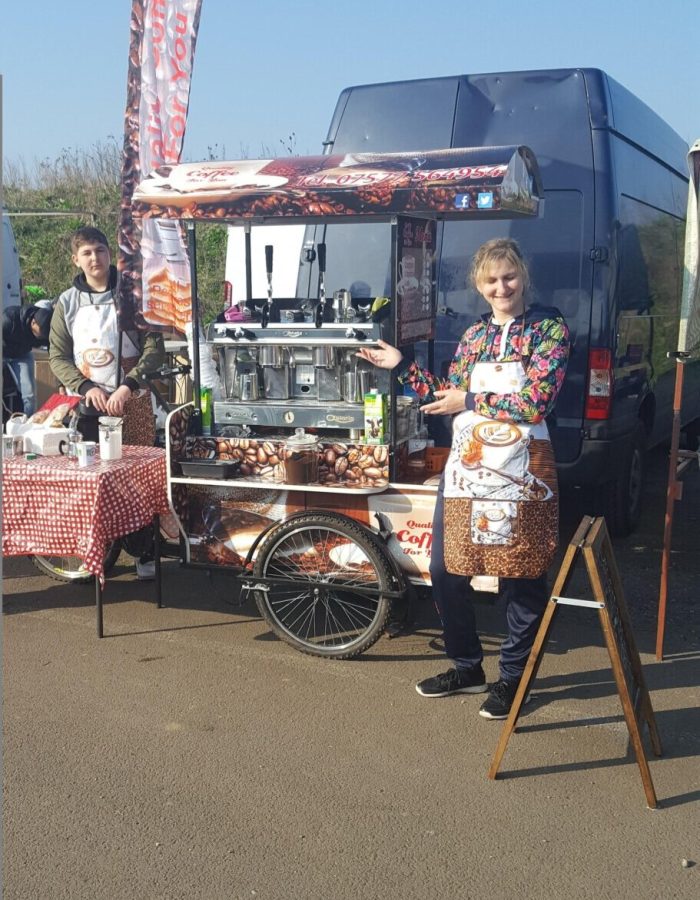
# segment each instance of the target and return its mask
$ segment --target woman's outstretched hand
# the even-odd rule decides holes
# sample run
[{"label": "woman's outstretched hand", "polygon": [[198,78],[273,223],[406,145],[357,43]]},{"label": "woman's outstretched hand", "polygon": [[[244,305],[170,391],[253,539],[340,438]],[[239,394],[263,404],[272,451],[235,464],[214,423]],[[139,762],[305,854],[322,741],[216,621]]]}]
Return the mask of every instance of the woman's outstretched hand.
[{"label": "woman's outstretched hand", "polygon": [[398,349],[387,343],[381,340],[377,341],[378,346],[374,348],[361,348],[355,355],[376,366],[385,369],[393,369],[402,361],[403,355]]}]

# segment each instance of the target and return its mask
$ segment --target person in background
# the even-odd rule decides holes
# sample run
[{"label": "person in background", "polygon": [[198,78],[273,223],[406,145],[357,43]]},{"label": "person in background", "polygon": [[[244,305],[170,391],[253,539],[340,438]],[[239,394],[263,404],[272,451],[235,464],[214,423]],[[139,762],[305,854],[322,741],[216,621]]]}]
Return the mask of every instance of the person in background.
[{"label": "person in background", "polygon": [[[165,357],[163,337],[161,333],[139,331],[119,332],[116,301],[117,270],[112,264],[107,238],[99,229],[87,226],[76,230],[71,239],[72,261],[79,271],[71,287],[58,297],[52,321],[49,348],[49,361],[53,373],[68,392],[82,397],[78,429],[86,440],[98,440],[98,415],[124,417],[124,443],[153,445],[155,436],[155,422],[149,392],[140,391],[144,376],[153,373],[163,364]],[[152,577],[154,567],[152,561],[144,557],[136,563],[139,578]]]},{"label": "person in background", "polygon": [[22,287],[22,303],[33,304],[33,305],[49,307],[54,303],[49,299],[46,291],[40,285],[27,285]]},{"label": "person in background", "polygon": [[35,412],[36,396],[33,349],[44,348],[48,345],[52,314],[51,310],[32,305],[27,306],[12,306],[3,310],[3,359],[14,373],[22,398],[24,412],[28,417]]},{"label": "person in background", "polygon": [[[405,365],[401,351],[380,340],[378,348],[363,348],[357,355],[381,368],[398,369],[398,381],[409,384],[422,400],[430,400],[422,409],[426,415],[456,415],[470,409],[484,417],[524,424],[539,424],[552,410],[564,379],[569,353],[569,330],[557,309],[533,305],[526,309],[525,296],[529,286],[529,271],[517,243],[509,239],[494,239],[479,247],[474,257],[469,278],[491,310],[463,333],[444,384],[414,362]],[[439,487],[433,522],[433,538],[430,571],[434,598],[442,620],[446,654],[454,666],[447,671],[419,682],[415,688],[423,697],[436,698],[458,693],[479,693],[487,691],[481,643],[477,633],[473,603],[474,591],[467,576],[448,572],[444,564],[444,475]],[[499,678],[478,713],[488,719],[507,718],[548,600],[546,573],[536,578],[499,578],[499,593],[506,605],[507,635],[500,649]],[[476,393],[470,382],[477,365],[482,386]]]}]

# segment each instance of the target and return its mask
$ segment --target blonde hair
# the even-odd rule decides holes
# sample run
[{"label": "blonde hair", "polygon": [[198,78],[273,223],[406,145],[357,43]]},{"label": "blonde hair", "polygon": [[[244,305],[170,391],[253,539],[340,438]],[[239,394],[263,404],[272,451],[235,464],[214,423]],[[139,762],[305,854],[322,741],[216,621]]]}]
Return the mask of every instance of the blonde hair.
[{"label": "blonde hair", "polygon": [[524,293],[528,291],[530,284],[530,278],[527,264],[517,242],[509,238],[496,238],[486,242],[479,247],[473,257],[469,274],[470,283],[478,291],[478,285],[486,279],[488,267],[494,262],[505,260],[517,270],[522,280]]}]

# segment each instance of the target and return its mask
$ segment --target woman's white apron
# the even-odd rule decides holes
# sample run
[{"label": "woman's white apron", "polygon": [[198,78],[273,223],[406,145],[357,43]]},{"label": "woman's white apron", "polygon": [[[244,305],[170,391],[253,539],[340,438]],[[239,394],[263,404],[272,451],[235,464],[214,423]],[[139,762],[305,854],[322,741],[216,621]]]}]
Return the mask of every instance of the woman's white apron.
[{"label": "woman's white apron", "polygon": [[[466,410],[454,418],[452,447],[444,473],[445,521],[445,558],[448,571],[476,575],[499,575],[505,577],[534,577],[548,568],[557,543],[558,519],[556,473],[546,424],[515,423],[505,418],[488,418]],[[509,394],[520,392],[527,377],[521,361],[477,362],[470,376],[470,390],[475,393]]]}]

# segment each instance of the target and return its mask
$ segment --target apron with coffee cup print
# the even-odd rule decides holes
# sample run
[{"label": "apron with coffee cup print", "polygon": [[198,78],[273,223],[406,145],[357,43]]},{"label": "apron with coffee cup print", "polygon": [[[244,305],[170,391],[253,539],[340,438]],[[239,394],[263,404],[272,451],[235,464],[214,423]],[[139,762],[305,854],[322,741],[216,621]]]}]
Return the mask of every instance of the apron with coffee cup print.
[{"label": "apron with coffee cup print", "polygon": [[[552,562],[558,541],[558,490],[554,458],[546,423],[530,424],[484,417],[473,411],[465,411],[454,418],[452,448],[444,471],[444,541],[445,563],[448,572],[461,574],[535,578],[544,573]],[[527,380],[521,359],[515,361],[476,362],[470,377],[470,391],[504,394],[520,391]]]},{"label": "apron with coffee cup print", "polygon": [[[74,363],[84,376],[110,394],[117,388],[125,372],[129,371],[138,361],[140,354],[139,348],[126,332],[122,332],[122,372],[120,378],[117,371],[117,356],[113,349],[119,347],[119,334],[114,297],[110,291],[92,303],[90,296],[81,294],[79,308],[75,316],[72,329]],[[122,443],[129,445],[153,446],[155,439],[155,423],[150,392],[146,389],[139,389],[124,403]]]}]

